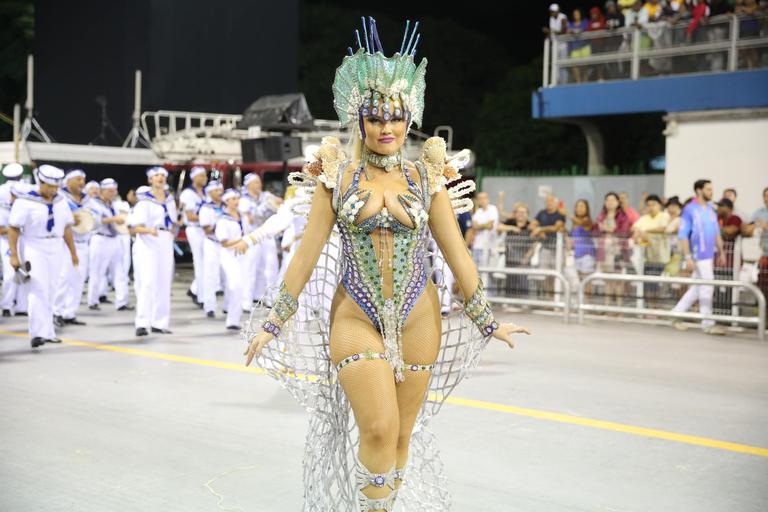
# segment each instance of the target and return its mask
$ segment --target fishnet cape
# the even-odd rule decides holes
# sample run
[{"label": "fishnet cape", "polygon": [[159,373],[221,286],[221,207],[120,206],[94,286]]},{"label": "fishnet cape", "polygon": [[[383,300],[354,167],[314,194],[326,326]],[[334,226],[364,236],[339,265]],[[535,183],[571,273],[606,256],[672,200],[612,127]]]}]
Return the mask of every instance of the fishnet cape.
[{"label": "fishnet cape", "polygon": [[[299,297],[299,309],[284,327],[279,337],[268,344],[255,362],[277,381],[311,414],[303,460],[304,512],[357,512],[354,483],[354,457],[359,441],[358,432],[350,405],[338,380],[337,370],[331,361],[329,348],[330,306],[341,275],[340,238],[335,228],[322,252],[312,276]],[[490,338],[482,335],[462,309],[443,317],[440,349],[429,384],[427,396],[415,422],[409,452],[409,457],[395,507],[399,511],[449,511],[451,499],[435,437],[428,425],[457,384],[477,365],[479,356]],[[425,268],[434,279],[440,297],[447,292],[443,279],[446,274],[447,266],[439,251],[428,251]],[[269,312],[265,307],[255,306],[243,328],[243,335],[247,341],[260,330],[260,324]]]}]

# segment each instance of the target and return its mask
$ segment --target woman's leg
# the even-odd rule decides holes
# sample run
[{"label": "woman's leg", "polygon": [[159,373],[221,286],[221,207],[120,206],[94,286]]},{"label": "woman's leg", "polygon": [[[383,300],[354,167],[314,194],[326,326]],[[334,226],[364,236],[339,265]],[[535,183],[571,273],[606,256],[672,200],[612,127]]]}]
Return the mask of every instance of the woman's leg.
[{"label": "woman's leg", "polygon": [[336,307],[332,308],[330,341],[331,359],[335,365],[343,364],[339,371],[340,383],[351,405],[359,430],[360,442],[356,467],[359,510],[391,510],[389,503],[394,486],[393,482],[399,420],[394,375],[387,361],[377,356],[385,351],[381,336],[356,305],[343,291],[338,290]]},{"label": "woman's leg", "polygon": [[407,461],[412,430],[419,412],[423,404],[431,375],[431,368],[437,357],[440,345],[441,329],[440,302],[435,288],[431,280],[415,305],[409,316],[403,331],[403,356],[406,367],[404,381],[396,383],[397,402],[400,420],[397,440],[396,457],[396,472],[395,485],[397,489],[402,482]]}]

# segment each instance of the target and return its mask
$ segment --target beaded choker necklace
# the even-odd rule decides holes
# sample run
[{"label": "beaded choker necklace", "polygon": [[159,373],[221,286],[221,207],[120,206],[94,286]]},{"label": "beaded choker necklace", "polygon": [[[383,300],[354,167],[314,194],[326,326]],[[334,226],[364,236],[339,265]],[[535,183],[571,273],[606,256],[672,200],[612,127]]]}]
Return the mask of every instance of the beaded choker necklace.
[{"label": "beaded choker necklace", "polygon": [[365,145],[363,148],[363,160],[375,167],[384,169],[385,171],[389,172],[397,166],[402,164],[403,157],[401,151],[388,155],[384,155],[372,152]]}]

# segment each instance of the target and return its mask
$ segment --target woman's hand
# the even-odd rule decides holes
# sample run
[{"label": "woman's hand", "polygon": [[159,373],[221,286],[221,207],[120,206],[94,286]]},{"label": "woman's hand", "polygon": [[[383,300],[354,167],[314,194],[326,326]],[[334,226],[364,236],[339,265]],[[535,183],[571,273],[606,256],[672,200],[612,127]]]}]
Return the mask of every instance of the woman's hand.
[{"label": "woman's hand", "polygon": [[511,323],[507,323],[503,324],[500,324],[498,328],[493,332],[492,336],[497,339],[505,342],[510,348],[514,348],[514,343],[511,338],[512,334],[524,333],[530,335],[528,328]]},{"label": "woman's hand", "polygon": [[249,366],[253,359],[261,354],[261,352],[264,346],[273,339],[273,335],[265,331],[262,331],[252,338],[249,346],[243,354],[247,356],[245,366]]}]

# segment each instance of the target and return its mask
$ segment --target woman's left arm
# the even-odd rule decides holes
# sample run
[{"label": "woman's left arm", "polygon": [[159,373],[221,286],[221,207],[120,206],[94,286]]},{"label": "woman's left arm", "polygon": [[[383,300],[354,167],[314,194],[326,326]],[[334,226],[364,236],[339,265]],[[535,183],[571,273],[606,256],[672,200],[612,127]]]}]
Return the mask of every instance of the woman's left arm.
[{"label": "woman's left arm", "polygon": [[465,311],[483,333],[504,341],[513,349],[514,345],[511,339],[511,334],[524,332],[530,334],[527,328],[511,324],[498,325],[495,321],[489,304],[486,298],[476,265],[471,257],[460,231],[446,188],[442,187],[440,191],[433,195],[429,211],[429,225],[433,236],[435,240],[458,283],[464,298]]}]

